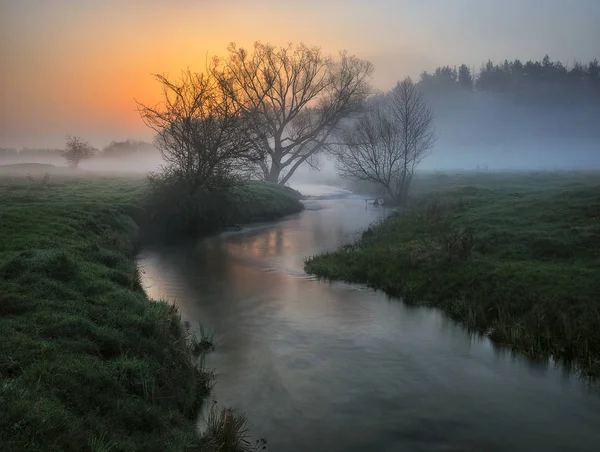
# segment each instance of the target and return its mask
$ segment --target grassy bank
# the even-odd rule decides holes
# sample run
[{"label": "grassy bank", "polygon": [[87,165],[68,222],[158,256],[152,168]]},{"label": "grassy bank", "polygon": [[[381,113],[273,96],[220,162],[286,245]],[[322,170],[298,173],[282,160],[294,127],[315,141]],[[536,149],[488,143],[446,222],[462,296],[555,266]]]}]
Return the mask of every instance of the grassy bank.
[{"label": "grassy bank", "polygon": [[420,195],[408,210],[369,229],[358,242],[331,253],[311,258],[306,263],[306,271],[328,278],[364,283],[413,303],[439,307],[472,330],[486,334],[497,343],[508,345],[536,359],[553,355],[587,375],[600,377],[600,179],[598,174],[580,173],[495,174],[429,175],[416,181],[415,188]]},{"label": "grassy bank", "polygon": [[226,192],[199,192],[193,196],[177,185],[154,186],[150,191],[146,203],[146,212],[153,236],[168,239],[211,234],[235,225],[260,221],[273,221],[290,214],[300,212],[304,207],[300,201],[301,195],[293,189],[262,181],[248,181]]},{"label": "grassy bank", "polygon": [[124,206],[135,201],[141,193],[142,186],[139,180],[63,180],[40,184],[29,181],[0,179],[0,329],[2,336],[0,347],[0,439],[3,450],[167,450],[180,451],[197,443],[194,421],[197,406],[209,389],[210,375],[198,370],[191,354],[193,344],[183,327],[174,308],[166,303],[150,301],[141,288],[132,256],[137,227],[125,213]]},{"label": "grassy bank", "polygon": [[231,194],[226,205],[226,209],[225,216],[228,223],[247,223],[259,221],[269,221],[278,219],[286,215],[299,212],[304,208],[300,200],[302,196],[300,193],[288,187],[282,186],[272,183],[257,181],[250,181],[244,185],[235,189]]},{"label": "grassy bank", "polygon": [[[140,286],[139,275],[132,259],[139,229],[132,216],[148,220],[143,205],[148,183],[142,178],[55,176],[45,179],[36,174],[33,180],[14,174],[0,177],[0,381],[0,450],[42,450],[149,451],[218,450],[212,438],[198,438],[195,429],[196,409],[209,389],[211,375],[197,368],[194,356],[196,344],[183,327],[175,309],[167,303],[149,300]],[[239,213],[244,220],[251,220],[262,211],[245,200],[244,206],[253,211]],[[269,208],[270,212],[287,213],[283,208]],[[257,185],[252,192],[264,189]]]}]

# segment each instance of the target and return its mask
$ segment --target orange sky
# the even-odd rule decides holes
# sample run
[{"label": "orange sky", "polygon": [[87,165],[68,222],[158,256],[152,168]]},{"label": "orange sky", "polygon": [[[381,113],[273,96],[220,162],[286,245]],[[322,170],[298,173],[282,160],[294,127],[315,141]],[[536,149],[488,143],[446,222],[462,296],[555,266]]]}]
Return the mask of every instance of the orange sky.
[{"label": "orange sky", "polygon": [[[150,139],[151,135],[141,122],[135,108],[134,98],[149,103],[158,100],[159,88],[150,75],[154,72],[176,74],[183,68],[202,69],[207,55],[223,54],[230,41],[249,46],[256,40],[278,44],[303,41],[332,53],[344,49],[374,63],[376,67],[373,83],[380,88],[388,88],[397,80],[443,64],[465,63],[478,66],[486,58],[541,58],[546,51],[556,58],[591,58],[593,50],[585,43],[595,38],[589,11],[574,8],[555,14],[521,6],[526,2],[548,5],[559,0],[492,0],[485,2],[474,0],[304,0],[298,3],[284,0],[118,0],[0,0],[0,60],[3,68],[0,74],[0,147],[62,147],[66,133],[81,135],[100,148],[112,140],[129,138]],[[531,23],[532,17],[547,23],[523,34],[524,26],[518,34],[506,34],[508,26]],[[577,29],[578,33],[557,35],[553,20]],[[572,2],[598,9],[596,0],[573,0]]]}]

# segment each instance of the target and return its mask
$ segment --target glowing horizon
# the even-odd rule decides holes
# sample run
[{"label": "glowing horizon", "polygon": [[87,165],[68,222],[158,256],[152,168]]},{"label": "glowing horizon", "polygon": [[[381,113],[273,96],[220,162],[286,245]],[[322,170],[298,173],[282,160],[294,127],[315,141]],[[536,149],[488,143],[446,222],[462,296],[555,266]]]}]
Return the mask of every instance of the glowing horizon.
[{"label": "glowing horizon", "polygon": [[[230,41],[249,48],[256,40],[281,45],[290,42],[319,46],[328,54],[343,50],[375,63],[374,86],[384,90],[406,75],[417,76],[422,70],[431,70],[440,65],[465,63],[477,67],[488,58],[499,60],[506,58],[540,59],[545,53],[570,64],[574,58],[584,60],[595,57],[594,42],[600,42],[600,32],[593,27],[595,10],[600,13],[600,1],[576,0],[569,5],[559,0],[497,1],[482,5],[476,0],[435,1],[431,0],[327,1],[307,0],[301,3],[261,0],[250,3],[239,0],[213,2],[204,0],[140,1],[49,0],[44,2],[0,0],[0,54],[3,64],[0,119],[0,147],[62,147],[65,133],[81,135],[98,148],[113,140],[132,138],[149,140],[152,135],[139,118],[134,99],[150,104],[160,101],[160,87],[151,74],[162,73],[177,76],[182,69],[203,70],[206,59],[216,55],[224,55]],[[555,33],[559,24],[578,33]]]}]

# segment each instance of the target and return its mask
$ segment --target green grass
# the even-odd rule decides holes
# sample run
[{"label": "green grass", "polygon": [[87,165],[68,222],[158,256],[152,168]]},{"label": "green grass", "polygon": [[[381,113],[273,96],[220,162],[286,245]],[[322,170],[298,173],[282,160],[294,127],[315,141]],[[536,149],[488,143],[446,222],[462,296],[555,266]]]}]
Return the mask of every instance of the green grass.
[{"label": "green grass", "polygon": [[303,209],[299,193],[289,188],[266,182],[250,181],[233,188],[229,191],[217,192],[200,191],[192,195],[186,192],[184,188],[178,184],[166,183],[151,184],[147,201],[145,202],[148,221],[151,227],[145,229],[154,241],[157,237],[165,239],[211,234],[241,223],[276,220],[286,215],[298,212]]},{"label": "green grass", "polygon": [[300,193],[288,187],[278,185],[273,183],[258,181],[250,181],[240,187],[234,189],[230,196],[230,200],[226,206],[226,216],[229,223],[248,223],[258,221],[268,221],[280,218],[291,213],[295,213],[302,210],[303,206],[300,200],[302,196]]},{"label": "green grass", "polygon": [[568,366],[592,377],[600,377],[600,177],[597,173],[474,174],[424,175],[414,184],[417,197],[410,209],[369,229],[357,243],[345,247],[336,252],[314,257],[306,261],[306,271],[323,277],[363,283],[401,297],[409,303],[439,307],[471,330],[488,335],[496,343],[512,347],[534,358],[553,357],[560,359]]},{"label": "green grass", "polygon": [[144,181],[101,178],[90,180],[68,178],[42,184],[21,179],[0,179],[0,332],[0,440],[3,450],[110,450],[179,451],[198,443],[193,424],[197,406],[209,389],[210,375],[197,369],[191,351],[193,345],[174,308],[167,303],[150,301],[140,287],[137,270],[131,259],[138,226],[125,213],[128,205],[137,202],[144,188]]},{"label": "green grass", "polygon": [[[80,450],[105,451],[163,451],[202,450],[208,438],[198,438],[195,428],[197,407],[209,390],[212,375],[199,369],[195,351],[207,348],[192,338],[182,325],[176,309],[168,303],[149,300],[140,286],[140,276],[132,259],[140,229],[131,216],[147,221],[144,204],[149,186],[144,178],[60,176],[53,175],[48,179],[11,174],[0,178],[0,420],[0,449],[20,451],[39,450],[57,451]],[[257,203],[265,202],[267,188],[254,183],[250,192]],[[240,215],[250,221],[262,211],[246,199],[247,210]],[[285,210],[275,202],[269,209],[272,213],[283,214]]]}]

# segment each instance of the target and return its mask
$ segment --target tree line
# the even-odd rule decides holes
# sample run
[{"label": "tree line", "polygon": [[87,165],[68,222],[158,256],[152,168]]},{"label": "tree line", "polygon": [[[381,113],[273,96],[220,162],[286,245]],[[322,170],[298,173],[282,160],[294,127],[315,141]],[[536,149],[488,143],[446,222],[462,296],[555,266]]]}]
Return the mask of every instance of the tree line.
[{"label": "tree line", "polygon": [[476,92],[494,94],[519,104],[540,105],[598,106],[600,99],[600,63],[597,59],[584,63],[575,61],[571,66],[558,61],[554,61],[546,54],[541,61],[527,61],[523,63],[520,59],[508,60],[498,63],[489,60],[480,67],[478,72],[464,64],[452,67],[448,66],[439,67],[432,72],[422,72],[419,82],[420,89],[434,97],[467,92]]},{"label": "tree line", "polygon": [[331,147],[336,140],[335,132],[343,121],[359,113],[363,102],[371,91],[368,79],[373,69],[372,64],[342,52],[335,58],[324,55],[319,47],[309,47],[302,44],[279,47],[257,42],[250,51],[230,44],[226,58],[214,58],[204,73],[183,72],[179,80],[170,80],[161,75],[155,76],[163,88],[163,102],[156,107],[139,103],[140,114],[147,125],[156,132],[156,142],[167,164],[164,180],[181,177],[193,189],[209,184],[212,176],[222,181],[225,172],[230,179],[247,173],[273,183],[286,184],[299,167],[305,165],[317,166],[317,153]]},{"label": "tree line", "polygon": [[187,197],[193,206],[230,188],[246,178],[256,177],[272,183],[286,184],[301,165],[318,168],[320,154],[335,156],[341,175],[354,180],[369,180],[384,187],[392,203],[400,203],[404,198],[414,170],[434,141],[432,111],[409,77],[388,93],[376,93],[370,84],[373,64],[341,51],[336,57],[325,56],[320,48],[289,44],[283,48],[258,42],[249,50],[231,44],[224,58],[214,58],[202,74],[186,70],[175,80],[159,75],[154,76],[163,88],[162,102],[155,106],[138,103],[141,117],[156,134],[155,142],[166,163],[162,172],[149,176],[158,198],[167,206],[176,198]]},{"label": "tree line", "polygon": [[14,148],[0,148],[0,163],[41,163],[54,164],[64,160],[72,166],[77,167],[79,163],[83,160],[95,157],[100,158],[123,159],[129,158],[144,157],[158,153],[157,148],[151,143],[144,141],[130,139],[117,141],[113,141],[101,149],[96,149],[81,137],[68,135],[66,138],[65,148],[58,149],[48,148],[23,148],[19,150]]},{"label": "tree line", "polygon": [[[100,155],[116,157],[157,149],[165,160],[161,171],[149,175],[157,201],[171,208],[174,198],[197,211],[197,206],[250,178],[257,178],[277,184],[287,184],[300,166],[318,168],[320,155],[334,157],[341,176],[354,181],[369,182],[379,185],[393,204],[401,204],[405,201],[415,169],[433,148],[436,138],[433,109],[456,116],[457,110],[489,104],[464,101],[479,98],[482,93],[539,106],[550,103],[598,106],[600,90],[600,66],[596,59],[586,64],[576,63],[570,68],[545,56],[540,62],[514,60],[496,64],[488,60],[477,74],[464,63],[457,68],[439,67],[433,73],[423,72],[417,84],[407,77],[386,93],[375,91],[370,83],[373,65],[343,51],[334,57],[323,54],[320,48],[291,44],[281,47],[256,42],[250,50],[231,43],[224,58],[212,57],[203,73],[184,70],[176,80],[160,74],[154,75],[162,90],[162,100],[156,106],[137,101],[140,117],[155,134],[154,144],[131,141],[110,143]],[[99,153],[80,137],[67,137],[66,147],[58,153],[76,168],[80,160]]]},{"label": "tree line", "polygon": [[[496,64],[488,60],[477,73],[464,64],[457,68],[441,67],[430,73],[424,72],[416,84],[408,77],[387,93],[376,93],[369,83],[373,65],[341,51],[336,58],[324,55],[319,48],[290,44],[281,48],[258,42],[250,50],[231,44],[224,58],[214,58],[203,73],[184,71],[178,80],[171,80],[161,75],[155,76],[163,88],[163,102],[157,106],[139,105],[141,117],[156,133],[156,143],[166,162],[165,171],[152,177],[154,186],[172,193],[191,193],[216,190],[235,184],[242,178],[254,176],[273,183],[286,184],[301,165],[318,168],[319,156],[324,154],[334,157],[340,174],[349,180],[374,182],[385,191],[389,202],[400,205],[406,198],[415,169],[435,144],[433,107],[441,112],[442,119],[449,112],[472,108],[475,113],[492,106],[479,93],[537,106],[544,106],[549,103],[597,106],[600,81],[598,60],[577,64],[570,68],[545,56],[540,62],[517,60]],[[182,190],[171,190],[178,185]]]}]

